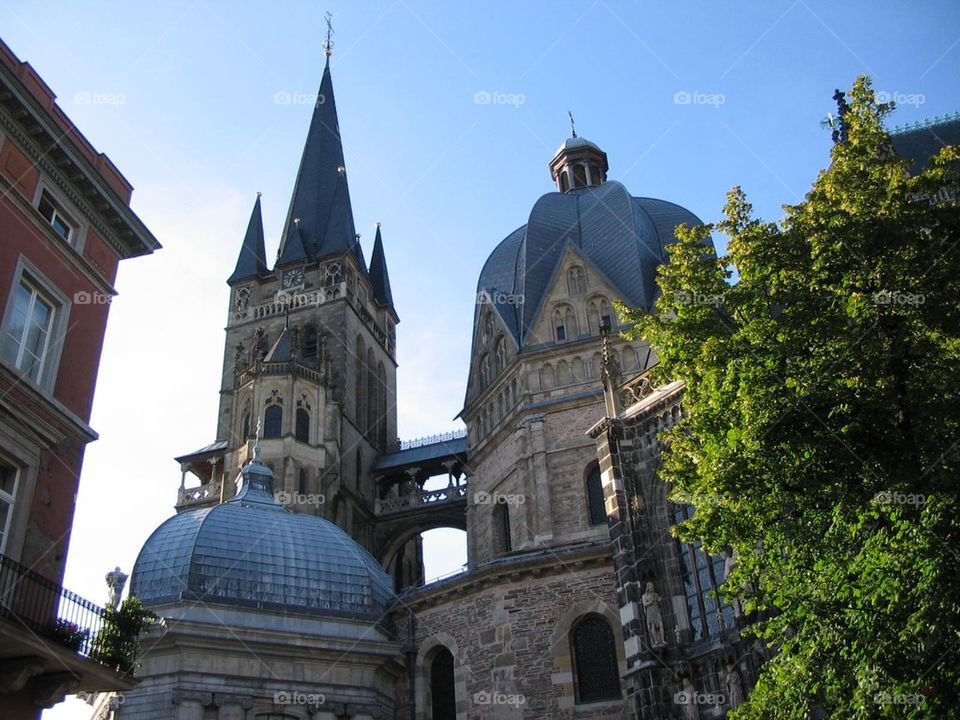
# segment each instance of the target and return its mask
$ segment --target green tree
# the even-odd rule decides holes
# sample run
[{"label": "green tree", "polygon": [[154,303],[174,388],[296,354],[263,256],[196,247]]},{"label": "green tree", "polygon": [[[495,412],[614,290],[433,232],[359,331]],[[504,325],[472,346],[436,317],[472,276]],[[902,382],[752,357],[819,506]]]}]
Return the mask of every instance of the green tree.
[{"label": "green tree", "polygon": [[[625,309],[633,336],[647,338],[660,352],[654,381],[683,380],[689,417],[667,435],[662,474],[678,498],[719,497],[674,530],[683,538],[701,540],[711,552],[735,551],[738,565],[724,590],[743,596],[753,622],[748,631],[763,639],[774,652],[748,702],[730,716],[742,720],[790,720],[820,716],[836,718],[960,718],[960,506],[960,216],[958,212],[960,151],[947,147],[916,177],[896,154],[883,122],[893,106],[876,103],[868,78],[859,78],[851,91],[847,141],[834,145],[829,168],[821,172],[804,201],[788,208],[779,224],[757,220],[741,188],[732,189],[718,230],[730,237],[726,255],[718,258],[709,239],[713,226],[680,229],[659,278],[662,294],[652,315]],[[947,188],[954,201],[930,200]]]},{"label": "green tree", "polygon": [[157,616],[145,608],[137,597],[131,595],[117,608],[109,607],[105,608],[104,622],[95,639],[92,657],[115,670],[129,675],[136,669],[141,651],[140,635]]}]

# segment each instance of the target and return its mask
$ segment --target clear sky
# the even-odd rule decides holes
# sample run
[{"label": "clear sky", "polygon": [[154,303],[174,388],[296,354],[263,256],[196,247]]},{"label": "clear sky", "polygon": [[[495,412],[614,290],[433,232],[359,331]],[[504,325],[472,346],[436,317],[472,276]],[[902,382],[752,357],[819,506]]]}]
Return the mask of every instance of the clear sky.
[{"label": "clear sky", "polygon": [[[275,252],[323,64],[324,10],[332,10],[336,32],[332,69],[357,227],[369,258],[375,222],[381,222],[400,325],[398,329],[400,435],[414,437],[452,429],[464,396],[476,278],[494,244],[525,222],[535,199],[552,188],[546,164],[569,132],[567,110],[574,111],[578,132],[608,152],[611,178],[622,181],[634,195],[664,198],[685,205],[706,221],[717,220],[729,187],[742,184],[762,217],[780,219],[782,204],[798,202],[828,158],[830,139],[819,120],[835,109],[830,95],[867,72],[878,90],[901,101],[893,125],[960,111],[960,4],[953,0],[783,0],[708,2],[540,1],[463,3],[406,0],[366,2],[7,2],[0,3],[0,33],[18,56],[32,63],[59,97],[59,103],[97,148],[107,153],[136,187],[132,205],[165,246],[157,255],[122,263],[104,349],[92,423],[102,436],[86,453],[65,585],[99,603],[105,600],[104,572],[117,565],[129,572],[143,540],[172,510],[180,473],[172,458],[213,441],[228,299],[227,284],[256,192],[262,191],[268,255]],[[89,708],[73,701],[45,714],[47,718],[89,718]]]}]

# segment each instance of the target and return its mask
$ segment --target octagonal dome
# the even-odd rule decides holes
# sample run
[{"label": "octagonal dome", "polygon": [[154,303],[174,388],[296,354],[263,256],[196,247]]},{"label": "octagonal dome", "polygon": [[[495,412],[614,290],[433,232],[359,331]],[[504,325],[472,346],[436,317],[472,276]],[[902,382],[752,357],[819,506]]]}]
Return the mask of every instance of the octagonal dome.
[{"label": "octagonal dome", "polygon": [[131,592],[147,606],[189,601],[379,620],[393,596],[391,580],[373,557],[336,524],[312,515],[288,512],[271,494],[272,473],[258,458],[243,468],[244,486],[235,498],[216,506],[181,512],[159,526],[143,546],[132,571]]}]

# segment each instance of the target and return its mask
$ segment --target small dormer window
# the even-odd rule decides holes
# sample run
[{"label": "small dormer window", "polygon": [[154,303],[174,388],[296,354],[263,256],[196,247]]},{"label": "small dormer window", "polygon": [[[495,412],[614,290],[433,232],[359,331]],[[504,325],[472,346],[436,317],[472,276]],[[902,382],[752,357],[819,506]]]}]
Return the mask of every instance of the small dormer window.
[{"label": "small dormer window", "polygon": [[76,225],[66,214],[59,205],[45,189],[41,195],[38,205],[38,210],[49,223],[55,232],[65,240],[70,241],[72,233],[75,231]]}]

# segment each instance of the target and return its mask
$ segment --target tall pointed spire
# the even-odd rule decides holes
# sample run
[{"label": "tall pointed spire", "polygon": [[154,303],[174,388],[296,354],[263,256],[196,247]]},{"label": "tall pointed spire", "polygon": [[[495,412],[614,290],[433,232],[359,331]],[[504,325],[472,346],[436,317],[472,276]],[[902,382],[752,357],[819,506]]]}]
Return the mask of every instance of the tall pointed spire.
[{"label": "tall pointed spire", "polygon": [[227,281],[230,285],[240,281],[268,275],[266,259],[263,224],[261,210],[261,193],[258,192],[234,272]]},{"label": "tall pointed spire", "polygon": [[372,286],[374,299],[379,303],[388,307],[396,318],[397,314],[393,302],[392,295],[379,222],[377,228],[369,272]]},{"label": "tall pointed spire", "polygon": [[[297,178],[283,232],[279,256],[285,260],[299,259],[300,251],[295,246],[288,251],[288,245],[296,245],[298,230],[305,254],[304,260],[351,250],[354,246],[355,230],[349,193],[328,55],[303,151]],[[294,219],[299,219],[299,227]]]}]

